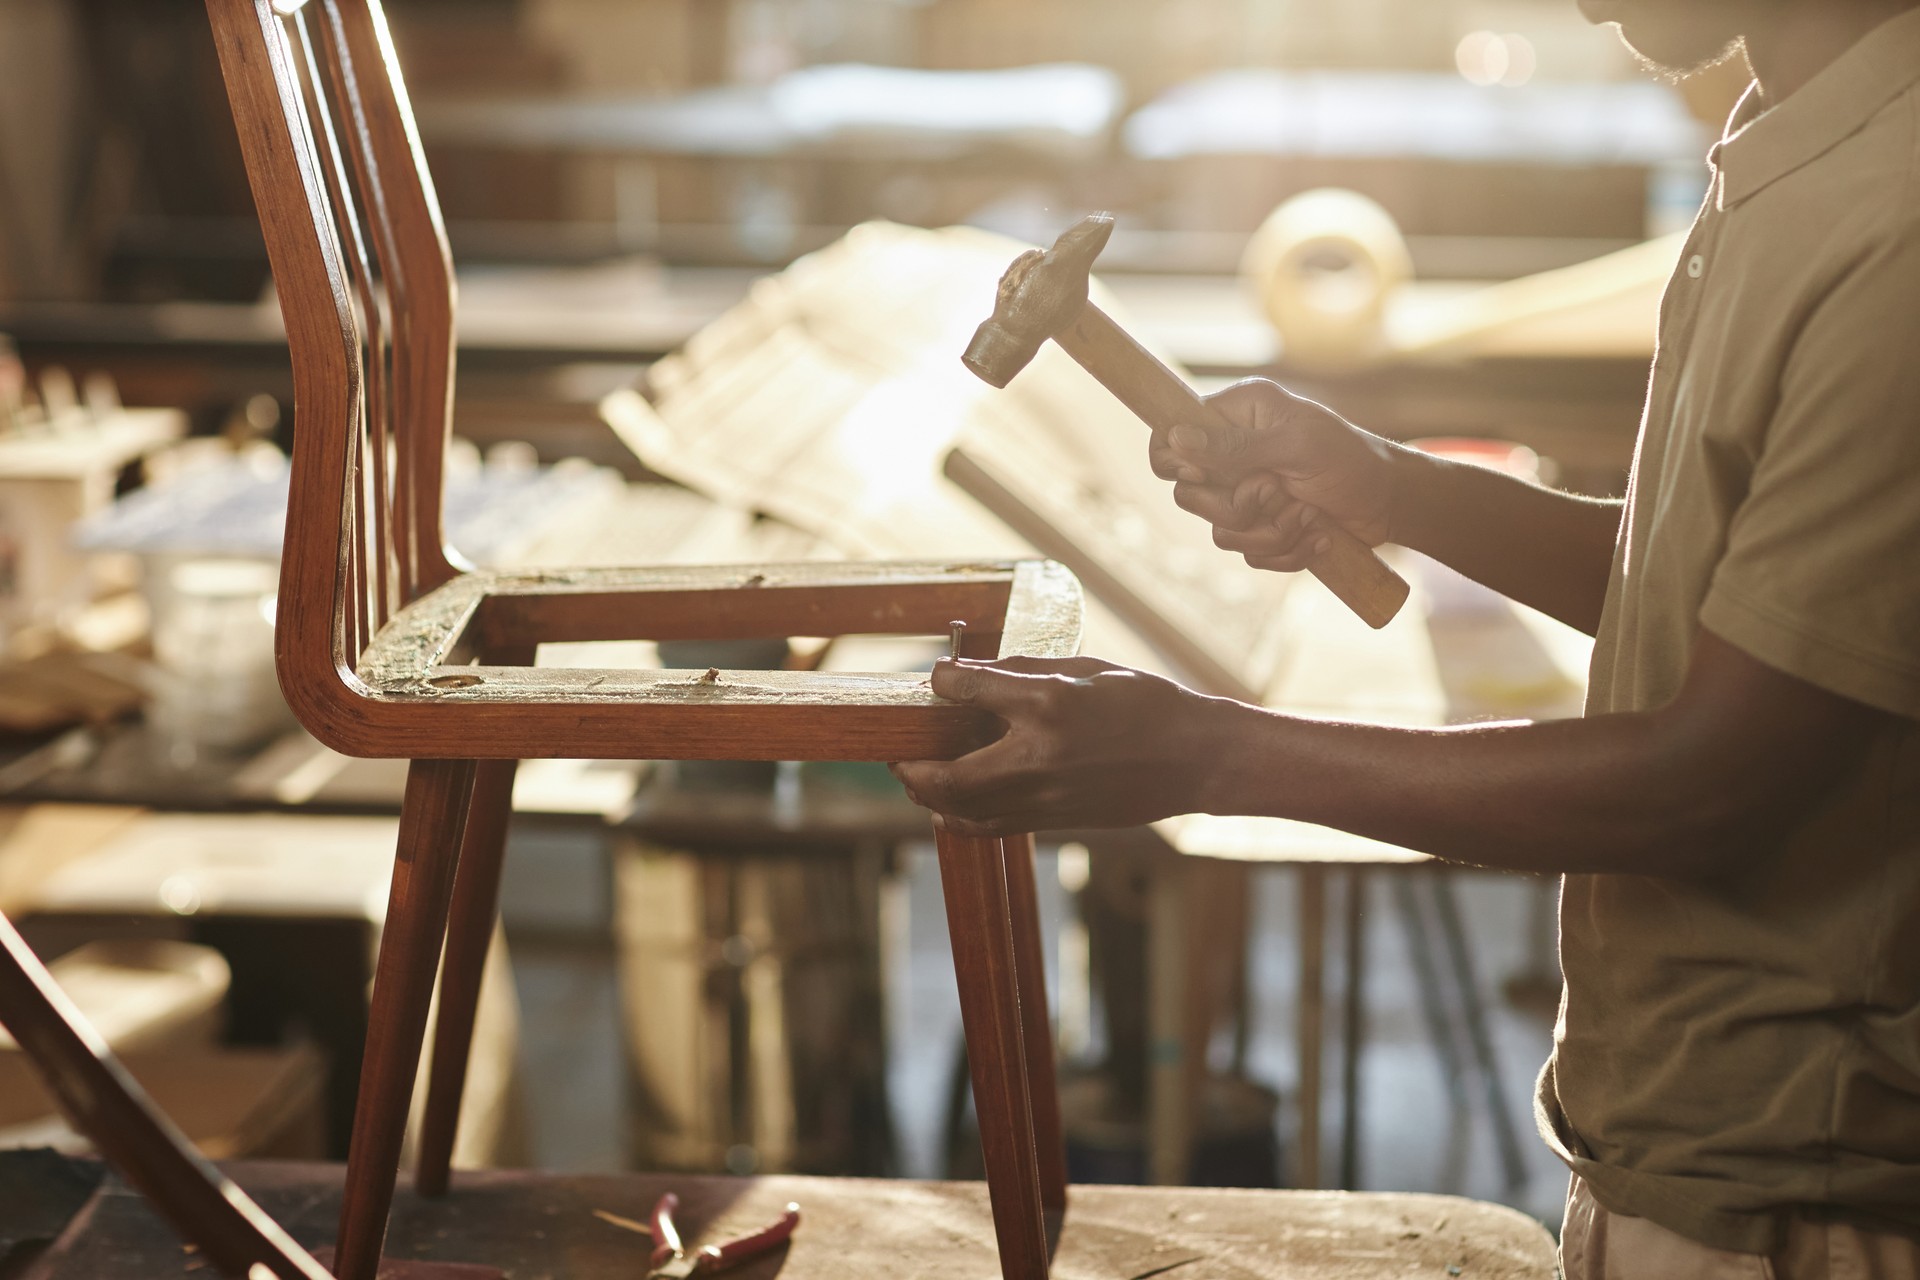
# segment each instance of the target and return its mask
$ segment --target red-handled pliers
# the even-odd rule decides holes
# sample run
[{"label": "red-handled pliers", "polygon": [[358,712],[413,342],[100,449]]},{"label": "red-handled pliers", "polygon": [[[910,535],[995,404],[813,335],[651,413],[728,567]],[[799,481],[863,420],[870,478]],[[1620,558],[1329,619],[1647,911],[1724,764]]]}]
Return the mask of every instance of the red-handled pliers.
[{"label": "red-handled pliers", "polygon": [[689,1253],[684,1246],[672,1217],[680,1202],[674,1193],[667,1193],[661,1197],[652,1211],[651,1228],[654,1246],[647,1280],[677,1280],[724,1271],[781,1246],[790,1239],[800,1220],[798,1205],[789,1202],[782,1217],[772,1225],[759,1232],[719,1246],[708,1245]]}]

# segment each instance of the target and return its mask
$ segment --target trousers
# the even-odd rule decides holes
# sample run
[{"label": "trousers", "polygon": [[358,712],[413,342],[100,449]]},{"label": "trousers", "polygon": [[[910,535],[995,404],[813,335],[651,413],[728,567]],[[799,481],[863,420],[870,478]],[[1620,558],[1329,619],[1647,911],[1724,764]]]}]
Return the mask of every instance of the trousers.
[{"label": "trousers", "polygon": [[1559,1258],[1564,1280],[1920,1280],[1920,1241],[1904,1235],[1867,1231],[1850,1225],[1795,1219],[1782,1248],[1768,1256],[1715,1249],[1695,1242],[1643,1218],[1612,1213],[1594,1199],[1584,1181],[1574,1175],[1569,1186]]}]

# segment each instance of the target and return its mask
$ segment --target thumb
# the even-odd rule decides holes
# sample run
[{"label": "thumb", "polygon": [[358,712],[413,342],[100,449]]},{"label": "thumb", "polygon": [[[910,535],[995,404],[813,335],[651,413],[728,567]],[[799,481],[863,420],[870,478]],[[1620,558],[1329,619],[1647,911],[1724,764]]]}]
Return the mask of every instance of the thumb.
[{"label": "thumb", "polygon": [[1288,418],[1294,398],[1279,385],[1267,379],[1249,379],[1205,398],[1211,420],[1203,424],[1184,424],[1168,432],[1167,443],[1176,455],[1211,470],[1237,474],[1282,463],[1288,450],[1288,433],[1272,430]]},{"label": "thumb", "polygon": [[936,695],[948,701],[979,708],[1008,719],[1031,706],[1039,694],[1040,684],[1045,677],[1020,674],[981,662],[943,658],[934,663],[930,685]]}]

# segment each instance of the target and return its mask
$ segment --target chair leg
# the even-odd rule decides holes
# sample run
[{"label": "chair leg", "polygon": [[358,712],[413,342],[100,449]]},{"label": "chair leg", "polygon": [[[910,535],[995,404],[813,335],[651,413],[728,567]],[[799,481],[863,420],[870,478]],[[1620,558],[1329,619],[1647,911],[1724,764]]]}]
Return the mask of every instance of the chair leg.
[{"label": "chair leg", "polygon": [[378,1268],[433,987],[439,965],[455,871],[474,786],[475,762],[415,760],[409,769],[387,914],[375,975],[334,1265],[338,1280],[374,1280]]},{"label": "chair leg", "polygon": [[501,874],[511,814],[513,787],[518,761],[482,761],[475,767],[473,791],[452,894],[424,1112],[417,1156],[415,1187],[422,1196],[438,1197],[447,1190],[483,972],[497,917]]},{"label": "chair leg", "polygon": [[1016,964],[1019,1003],[1042,1204],[1045,1211],[1063,1213],[1067,1203],[1066,1153],[1059,1101],[1053,1032],[1048,1007],[1042,937],[1039,915],[1033,835],[1006,837],[1001,842],[1006,872],[1007,894]]},{"label": "chair leg", "polygon": [[1000,840],[957,836],[936,822],[936,838],[978,1120],[1003,1280],[1046,1280],[1048,1249],[1023,1037],[1018,964],[1008,901],[1006,861]]}]

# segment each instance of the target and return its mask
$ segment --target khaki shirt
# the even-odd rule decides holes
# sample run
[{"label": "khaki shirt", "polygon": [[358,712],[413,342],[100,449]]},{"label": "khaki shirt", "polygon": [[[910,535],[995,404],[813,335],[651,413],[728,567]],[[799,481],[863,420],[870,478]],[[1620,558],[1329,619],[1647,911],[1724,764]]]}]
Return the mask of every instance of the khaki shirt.
[{"label": "khaki shirt", "polygon": [[1768,1253],[1794,1214],[1920,1230],[1920,10],[1888,22],[1771,111],[1750,91],[1713,153],[1713,188],[1663,300],[1658,351],[1623,524],[1593,658],[1589,714],[1656,709],[1678,693],[1702,626],[1773,668],[1890,713],[1865,759],[1804,821],[1753,847],[1747,866],[1716,884],[1626,875],[1565,877],[1562,904],[1563,1006],[1537,1100],[1541,1131],[1605,1206],[1718,1248]]}]

